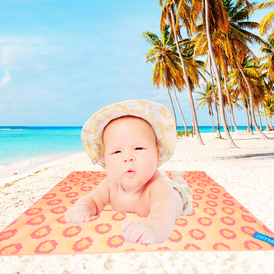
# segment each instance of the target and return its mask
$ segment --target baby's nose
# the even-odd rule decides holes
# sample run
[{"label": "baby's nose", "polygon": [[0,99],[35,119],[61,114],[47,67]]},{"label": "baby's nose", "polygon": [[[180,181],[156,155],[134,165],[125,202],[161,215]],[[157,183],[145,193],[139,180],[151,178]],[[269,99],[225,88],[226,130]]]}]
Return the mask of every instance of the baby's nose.
[{"label": "baby's nose", "polygon": [[134,162],[135,160],[136,159],[132,156],[129,155],[125,157],[124,160],[125,164],[127,162]]}]

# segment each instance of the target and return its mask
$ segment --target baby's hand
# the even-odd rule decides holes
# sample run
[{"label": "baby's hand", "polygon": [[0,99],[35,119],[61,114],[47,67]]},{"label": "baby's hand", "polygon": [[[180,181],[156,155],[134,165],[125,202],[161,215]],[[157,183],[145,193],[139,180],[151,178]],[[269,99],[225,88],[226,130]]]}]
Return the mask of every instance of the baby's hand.
[{"label": "baby's hand", "polygon": [[141,221],[133,220],[128,218],[123,221],[123,222],[121,226],[122,232],[123,230],[123,235],[126,241],[132,243],[154,243],[155,241],[155,234],[151,227],[145,222]]},{"label": "baby's hand", "polygon": [[88,206],[80,205],[74,205],[72,208],[65,213],[65,222],[69,222],[75,224],[80,224],[84,222],[89,222],[90,213],[90,209]]}]

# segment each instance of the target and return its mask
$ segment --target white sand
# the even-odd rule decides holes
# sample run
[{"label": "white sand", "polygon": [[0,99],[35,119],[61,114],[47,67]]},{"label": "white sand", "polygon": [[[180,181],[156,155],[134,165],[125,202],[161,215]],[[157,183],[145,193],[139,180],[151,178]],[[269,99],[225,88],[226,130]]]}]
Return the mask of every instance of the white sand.
[{"label": "white sand", "polygon": [[[266,133],[270,140],[259,140],[256,134],[252,135],[232,135],[240,149],[229,148],[227,140],[214,139],[215,135],[211,133],[202,134],[204,146],[198,145],[196,138],[185,138],[177,143],[176,152],[169,162],[163,165],[160,169],[173,170],[204,171],[219,184],[224,188],[270,229],[274,232],[274,132]],[[127,253],[88,255],[13,256],[9,257],[0,257],[0,273],[146,273],[274,273],[274,251],[255,251],[251,252],[170,252],[148,253]],[[93,166],[85,153],[80,153],[75,155],[53,162],[44,165],[23,175],[14,176],[0,181],[0,231],[2,230],[72,171],[103,170],[97,166]],[[6,183],[14,183],[1,189]]]}]

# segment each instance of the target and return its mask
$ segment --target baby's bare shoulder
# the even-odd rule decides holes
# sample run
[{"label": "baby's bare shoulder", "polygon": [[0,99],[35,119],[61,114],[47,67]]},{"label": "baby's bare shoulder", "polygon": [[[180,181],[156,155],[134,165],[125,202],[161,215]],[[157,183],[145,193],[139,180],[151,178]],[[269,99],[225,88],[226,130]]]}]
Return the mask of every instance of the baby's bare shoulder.
[{"label": "baby's bare shoulder", "polygon": [[173,194],[173,189],[171,185],[166,178],[160,177],[155,177],[157,178],[152,178],[152,180],[149,186],[149,190],[150,194],[158,195],[162,194],[166,195],[167,194]]}]

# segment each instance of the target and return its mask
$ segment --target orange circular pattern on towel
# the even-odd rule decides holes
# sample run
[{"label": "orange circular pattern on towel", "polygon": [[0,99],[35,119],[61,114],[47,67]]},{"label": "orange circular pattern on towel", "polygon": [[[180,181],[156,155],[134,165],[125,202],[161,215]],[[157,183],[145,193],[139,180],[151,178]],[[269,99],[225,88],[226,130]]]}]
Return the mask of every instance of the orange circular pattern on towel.
[{"label": "orange circular pattern on towel", "polygon": [[[126,217],[138,220],[144,220],[148,215],[119,212],[114,211],[108,204],[100,215],[90,217],[89,222],[79,225],[75,225],[65,222],[64,214],[78,199],[89,191],[95,190],[100,181],[105,178],[107,172],[87,172],[81,171],[72,173],[59,183],[0,233],[0,255],[5,256],[17,255],[80,254],[123,252],[153,252],[176,251],[230,251],[266,250],[274,249],[270,244],[257,240],[252,237],[256,231],[274,238],[273,233],[224,189],[203,172],[185,172],[185,178],[193,192],[193,212],[185,216],[181,216],[176,219],[173,231],[167,241],[161,244],[131,244],[125,241],[121,229],[121,223]],[[169,177],[172,172],[168,172]]]}]

